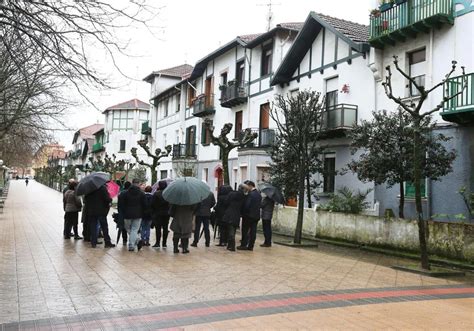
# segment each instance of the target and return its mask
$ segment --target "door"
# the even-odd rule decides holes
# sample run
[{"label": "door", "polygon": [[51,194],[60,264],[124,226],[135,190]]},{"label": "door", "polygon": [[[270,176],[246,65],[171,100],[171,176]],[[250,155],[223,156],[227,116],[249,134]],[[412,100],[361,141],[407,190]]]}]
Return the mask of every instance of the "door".
[{"label": "door", "polygon": [[205,107],[208,108],[213,105],[212,94],[213,96],[213,77],[211,76],[212,77],[208,77],[205,82],[205,97],[206,95],[205,103]]},{"label": "door", "polygon": [[245,77],[245,64],[244,60],[237,62],[236,67],[236,80],[237,86],[241,86],[243,81]]},{"label": "door", "polygon": [[261,146],[268,145],[268,136],[267,138],[268,133],[270,118],[270,107],[269,103],[265,103],[260,106],[260,110],[259,129],[259,145]]},{"label": "door", "polygon": [[238,139],[241,133],[242,129],[242,122],[243,112],[241,111],[237,112],[236,111],[235,118],[235,139]]},{"label": "door", "polygon": [[185,150],[186,156],[195,156],[196,133],[196,126],[191,126],[186,129],[186,145]]}]

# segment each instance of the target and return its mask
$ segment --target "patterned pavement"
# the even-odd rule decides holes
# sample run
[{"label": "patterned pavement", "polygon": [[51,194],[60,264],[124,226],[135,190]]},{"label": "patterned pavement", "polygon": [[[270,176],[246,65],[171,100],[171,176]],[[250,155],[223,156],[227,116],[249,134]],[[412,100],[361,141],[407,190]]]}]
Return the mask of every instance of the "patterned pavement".
[{"label": "patterned pavement", "polygon": [[[171,250],[146,248],[138,253],[130,253],[121,244],[112,249],[92,249],[83,241],[65,240],[61,238],[62,222],[61,197],[58,193],[32,181],[27,189],[22,182],[13,181],[4,212],[0,217],[0,326],[1,330],[42,329],[134,329],[143,330],[167,328],[238,329],[314,329],[319,327],[356,328],[356,319],[369,310],[384,317],[375,319],[367,317],[361,325],[376,329],[389,326],[382,322],[397,314],[386,312],[387,306],[402,315],[391,324],[400,322],[399,327],[417,329],[419,324],[408,315],[419,310],[421,319],[431,310],[441,306],[449,313],[430,318],[440,329],[444,325],[469,329],[473,329],[474,293],[472,276],[455,279],[438,279],[392,270],[389,265],[404,263],[402,259],[322,245],[317,249],[299,249],[277,246],[267,249],[259,248],[252,252],[231,253],[216,247],[206,248],[202,245],[187,255],[173,255]],[[331,317],[342,309],[354,318],[354,322]]]}]

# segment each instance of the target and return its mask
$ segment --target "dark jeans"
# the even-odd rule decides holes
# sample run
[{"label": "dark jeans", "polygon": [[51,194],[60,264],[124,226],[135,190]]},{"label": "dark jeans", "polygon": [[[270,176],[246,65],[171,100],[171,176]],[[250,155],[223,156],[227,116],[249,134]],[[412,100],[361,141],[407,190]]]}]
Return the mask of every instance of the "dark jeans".
[{"label": "dark jeans", "polygon": [[219,245],[223,245],[227,244],[228,240],[228,236],[229,228],[228,230],[229,225],[224,223],[219,223]]},{"label": "dark jeans", "polygon": [[264,244],[271,244],[272,242],[272,235],[271,220],[268,220],[262,219],[262,225],[264,236],[265,239]]},{"label": "dark jeans", "polygon": [[166,245],[168,235],[169,231],[168,229],[170,216],[162,215],[155,217],[154,223],[156,238],[156,243],[159,244],[161,239],[161,236],[163,236],[162,245]]},{"label": "dark jeans", "polygon": [[232,225],[228,225],[228,233],[227,248],[231,249],[235,249],[236,244],[235,240],[235,236],[237,227],[236,227]]},{"label": "dark jeans", "polygon": [[74,230],[74,234],[76,237],[79,236],[78,229],[78,212],[66,212],[65,215],[65,237],[69,237],[72,229]]},{"label": "dark jeans", "polygon": [[195,223],[194,239],[194,243],[198,243],[200,234],[201,224],[203,225],[205,238],[205,243],[208,245],[210,242],[210,229],[209,231],[210,217],[208,216],[196,216]]},{"label": "dark jeans", "polygon": [[107,218],[106,216],[88,216],[88,219],[91,242],[92,245],[96,245],[99,232],[99,228],[101,229],[103,234],[104,240],[106,244],[110,244],[111,243],[111,239],[109,235],[108,229]]},{"label": "dark jeans", "polygon": [[247,217],[243,217],[242,222],[242,237],[241,246],[244,247],[253,248],[255,243],[256,238],[257,226],[259,220],[252,219]]}]

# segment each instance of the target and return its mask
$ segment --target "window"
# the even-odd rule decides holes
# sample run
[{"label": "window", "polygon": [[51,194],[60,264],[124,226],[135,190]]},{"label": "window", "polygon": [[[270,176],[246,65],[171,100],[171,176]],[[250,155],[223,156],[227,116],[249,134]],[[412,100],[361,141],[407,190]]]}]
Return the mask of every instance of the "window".
[{"label": "window", "polygon": [[164,102],[164,117],[167,117],[169,113],[169,99],[166,99]]},{"label": "window", "polygon": [[163,179],[167,178],[167,170],[161,170],[160,173],[160,178]]},{"label": "window", "polygon": [[242,129],[243,116],[243,112],[241,111],[235,113],[235,138],[238,139],[241,133]]},{"label": "window", "polygon": [[335,166],[335,154],[327,154],[324,159],[323,180],[323,192],[326,193],[333,193],[335,190],[335,173],[336,175]]},{"label": "window", "polygon": [[[408,53],[409,66],[409,73],[410,77],[414,78],[417,85],[425,87],[426,60],[426,52],[425,48],[420,50]],[[420,94],[414,85],[409,85],[409,96],[417,96]]]},{"label": "window", "polygon": [[228,80],[228,74],[227,72],[223,72],[222,74],[221,72],[220,79],[220,84],[222,85],[226,85]]},{"label": "window", "polygon": [[142,126],[143,123],[147,121],[148,121],[148,112],[144,111],[140,111],[139,116],[139,130],[141,130]]},{"label": "window", "polygon": [[126,146],[126,140],[120,140],[120,145],[119,152],[125,152]]},{"label": "window", "polygon": [[[211,133],[210,131],[205,124],[206,123],[202,123],[201,132],[201,144],[204,145],[209,145],[211,142]],[[212,120],[211,122],[211,127],[212,125]]]},{"label": "window", "polygon": [[241,182],[243,182],[248,179],[247,170],[247,166],[241,166],[240,169],[241,178]]},{"label": "window", "polygon": [[264,182],[269,181],[270,177],[270,167],[267,167],[257,166],[257,182],[260,183]]},{"label": "window", "polygon": [[[408,198],[415,198],[415,187],[413,183],[411,182],[405,182],[405,197]],[[421,180],[421,195],[422,197],[426,197],[426,180]]]},{"label": "window", "polygon": [[271,42],[270,44],[263,46],[262,50],[261,65],[261,76],[263,76],[267,75],[271,73],[272,61],[272,57],[273,45]]},{"label": "window", "polygon": [[208,168],[203,168],[202,173],[202,181],[203,181],[207,183],[209,178],[208,177],[209,173]]},{"label": "window", "polygon": [[129,110],[116,110],[114,111],[113,112],[113,130],[129,130],[133,129],[133,111]]}]

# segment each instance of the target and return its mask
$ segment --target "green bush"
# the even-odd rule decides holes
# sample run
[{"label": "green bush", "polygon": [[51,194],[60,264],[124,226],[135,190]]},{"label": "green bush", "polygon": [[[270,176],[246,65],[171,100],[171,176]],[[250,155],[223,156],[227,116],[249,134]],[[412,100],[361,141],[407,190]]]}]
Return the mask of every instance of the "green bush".
[{"label": "green bush", "polygon": [[334,212],[341,212],[355,214],[359,214],[363,210],[369,207],[369,203],[365,201],[366,197],[372,190],[371,188],[364,192],[359,191],[356,193],[352,192],[349,188],[345,187],[341,187],[335,194],[331,194],[329,202],[326,204],[319,205],[319,209]]}]

